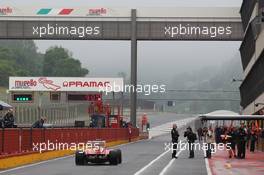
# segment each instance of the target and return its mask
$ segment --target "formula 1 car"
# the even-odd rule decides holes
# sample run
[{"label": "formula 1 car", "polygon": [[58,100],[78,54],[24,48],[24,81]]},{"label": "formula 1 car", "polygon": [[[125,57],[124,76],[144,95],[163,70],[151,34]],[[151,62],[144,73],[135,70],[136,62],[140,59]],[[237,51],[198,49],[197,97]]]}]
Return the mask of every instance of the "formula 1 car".
[{"label": "formula 1 car", "polygon": [[96,163],[96,164],[100,163],[104,163],[109,162],[111,166],[112,165],[117,165],[121,163],[122,163],[122,154],[120,149],[107,149],[105,146],[105,141],[90,141],[92,142],[87,142],[88,147],[87,147],[82,150],[77,150],[75,154],[75,164],[78,165],[84,165],[88,163]]}]

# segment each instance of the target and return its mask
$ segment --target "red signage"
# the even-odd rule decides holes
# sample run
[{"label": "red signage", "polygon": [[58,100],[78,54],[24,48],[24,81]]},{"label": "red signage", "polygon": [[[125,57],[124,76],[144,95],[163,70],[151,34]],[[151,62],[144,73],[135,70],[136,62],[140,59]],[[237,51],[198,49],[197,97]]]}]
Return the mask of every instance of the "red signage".
[{"label": "red signage", "polygon": [[89,101],[99,101],[97,100],[102,98],[101,94],[89,94],[87,95],[86,96],[86,100]]},{"label": "red signage", "polygon": [[93,9],[89,9],[89,15],[100,15],[98,16],[103,15],[107,13],[107,9],[105,8],[95,8]]},{"label": "red signage", "polygon": [[7,15],[12,13],[13,11],[13,9],[9,7],[0,7],[0,15]]},{"label": "red signage", "polygon": [[68,100],[71,101],[99,101],[97,100],[102,98],[101,94],[68,94],[67,97],[68,95]]}]

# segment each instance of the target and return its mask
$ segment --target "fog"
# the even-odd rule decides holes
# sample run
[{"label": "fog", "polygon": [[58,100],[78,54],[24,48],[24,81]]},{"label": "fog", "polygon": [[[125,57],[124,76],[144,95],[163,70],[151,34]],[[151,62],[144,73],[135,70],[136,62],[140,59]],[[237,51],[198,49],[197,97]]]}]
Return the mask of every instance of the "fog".
[{"label": "fog", "polygon": [[[240,42],[213,41],[209,42],[193,41],[147,41],[138,43],[138,75],[140,80],[145,81],[169,81],[176,75],[185,72],[200,70],[207,67],[217,67],[223,63],[233,58],[237,54]],[[128,75],[130,71],[130,41],[35,41],[38,47],[40,52],[44,53],[47,48],[56,45],[64,47],[71,51],[74,58],[81,60],[84,67],[88,68],[90,72],[89,76],[100,76],[104,77],[109,76],[117,76],[117,72],[126,72]],[[158,7],[172,7],[209,6],[224,6],[228,7],[232,6],[237,7],[241,6],[241,0],[184,0],[114,0],[78,0],[80,1],[72,0],[63,1],[61,0],[45,0],[41,1],[31,0],[1,0],[0,5],[21,6],[41,6],[45,7],[52,6],[59,6],[63,3],[63,7],[81,6],[104,7],[127,7],[131,8],[136,7],[149,7],[153,6]]]}]

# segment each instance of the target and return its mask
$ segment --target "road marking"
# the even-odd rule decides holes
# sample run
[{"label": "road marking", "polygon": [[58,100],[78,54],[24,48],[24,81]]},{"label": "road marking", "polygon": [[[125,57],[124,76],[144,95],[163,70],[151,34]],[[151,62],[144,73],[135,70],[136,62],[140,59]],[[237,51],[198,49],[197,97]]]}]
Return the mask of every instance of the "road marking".
[{"label": "road marking", "polygon": [[[209,158],[205,158],[205,162],[207,173],[207,175],[212,175],[211,168],[210,168],[208,159]],[[204,149],[204,153],[205,157],[206,157],[206,152]]]},{"label": "road marking", "polygon": [[[31,164],[18,167],[6,170],[0,171],[0,174],[11,172],[17,170],[31,167],[47,163],[59,160],[65,159],[71,157],[75,156],[74,155],[73,153],[73,155],[65,156],[66,157],[61,157],[49,160],[43,161],[36,163]],[[134,143],[140,142],[145,140],[138,140],[138,141],[126,143],[119,145],[117,145],[109,148],[113,148],[120,147]]]},{"label": "road marking", "polygon": [[[159,175],[164,175],[166,172],[176,159],[175,158],[171,160],[170,159],[169,165],[168,163],[166,167],[164,167],[164,168]],[[179,154],[183,151],[181,149],[176,155],[178,158]]]},{"label": "road marking", "polygon": [[73,156],[74,155],[71,155],[67,156],[58,158],[45,161],[43,161],[36,163],[22,166],[6,170],[2,171],[0,171],[0,175],[1,174],[17,170],[25,168],[31,167],[42,164],[48,163],[54,161],[65,159]]},{"label": "road marking", "polygon": [[135,173],[134,175],[139,175],[154,163],[162,157],[167,153],[172,150],[170,150],[170,149],[166,151],[161,154],[153,160],[148,164]]},{"label": "road marking", "polygon": [[144,140],[139,140],[132,142],[134,141],[126,143],[125,143],[118,145],[110,147],[111,148],[121,147],[124,146],[136,143],[146,141],[148,140],[146,140],[142,139]]}]

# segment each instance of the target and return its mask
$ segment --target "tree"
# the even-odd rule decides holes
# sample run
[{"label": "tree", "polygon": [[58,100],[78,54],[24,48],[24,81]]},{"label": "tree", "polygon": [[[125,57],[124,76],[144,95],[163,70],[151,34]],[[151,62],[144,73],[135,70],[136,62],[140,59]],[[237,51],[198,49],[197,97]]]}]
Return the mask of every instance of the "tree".
[{"label": "tree", "polygon": [[43,75],[46,76],[56,76],[75,77],[82,77],[88,74],[90,72],[86,69],[82,67],[80,61],[76,59],[72,58],[72,54],[67,50],[61,47],[57,47],[52,47],[47,50],[44,56],[43,69]]},{"label": "tree", "polygon": [[25,40],[3,40],[1,41],[0,42],[0,48],[4,49],[8,49],[10,54],[11,59],[14,63],[15,69],[18,70],[19,68],[20,72],[19,70],[16,75],[20,75],[21,71],[23,75],[32,76],[37,76],[41,74],[42,70],[42,55],[37,52],[37,48],[34,42],[35,41]]},{"label": "tree", "polygon": [[10,65],[8,61],[5,61],[1,60],[0,63],[0,86],[6,86],[4,87],[8,86],[9,76],[13,76],[15,71],[14,72],[14,68],[11,66]]}]

